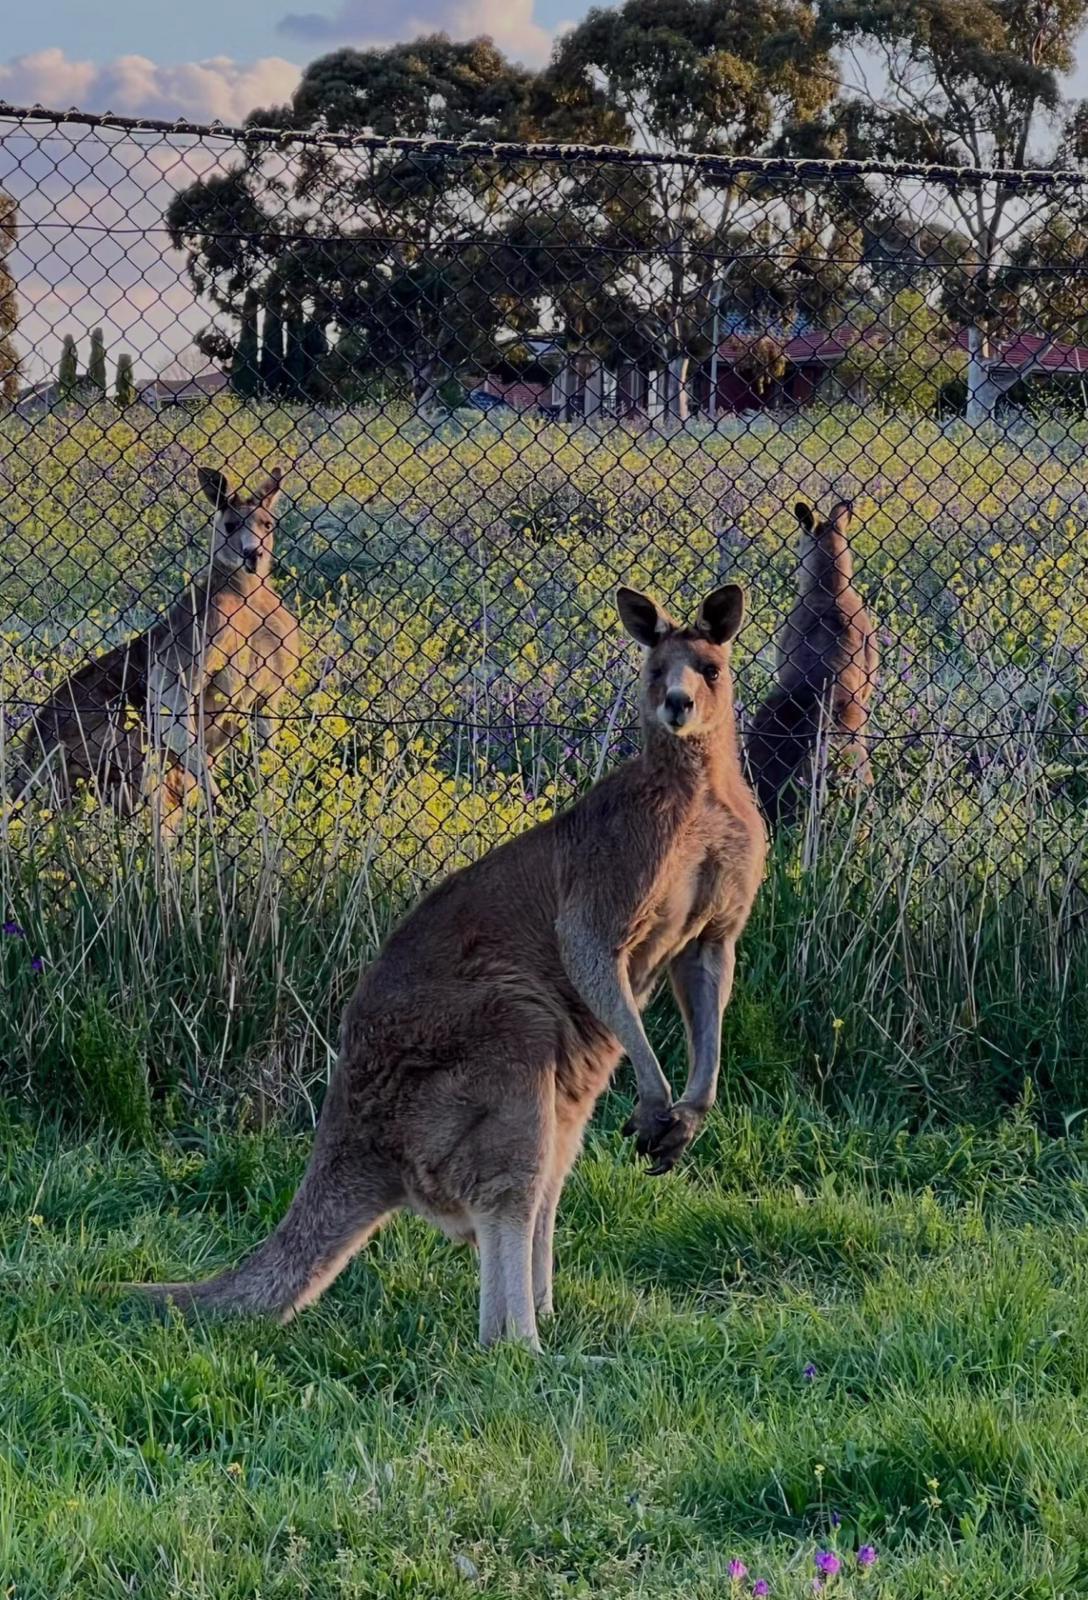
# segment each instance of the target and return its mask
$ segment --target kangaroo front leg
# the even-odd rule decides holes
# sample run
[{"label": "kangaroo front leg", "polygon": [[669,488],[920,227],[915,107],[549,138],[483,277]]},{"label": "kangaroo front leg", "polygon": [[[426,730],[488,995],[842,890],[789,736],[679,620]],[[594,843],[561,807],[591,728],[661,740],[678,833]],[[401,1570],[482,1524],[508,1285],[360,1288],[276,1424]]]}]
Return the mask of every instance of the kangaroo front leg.
[{"label": "kangaroo front leg", "polygon": [[575,912],[565,912],[556,923],[563,966],[580,997],[597,1020],[613,1034],[629,1058],[635,1071],[639,1102],[624,1128],[624,1134],[635,1136],[640,1154],[649,1149],[651,1140],[667,1124],[672,1092],[644,1029],[622,955],[618,956],[601,934]]},{"label": "kangaroo front leg", "polygon": [[151,688],[151,737],[154,747],[173,756],[187,773],[202,781],[204,769],[197,732],[191,688],[182,676],[163,665],[154,670]]},{"label": "kangaroo front leg", "polygon": [[720,1066],[722,1017],[732,991],[735,967],[735,941],[695,939],[685,946],[671,964],[670,975],[676,998],[683,1017],[689,1044],[689,1075],[683,1095],[672,1108],[668,1124],[650,1144],[649,1152],[655,1159],[650,1171],[656,1175],[670,1170],[699,1133],[716,1099]]}]

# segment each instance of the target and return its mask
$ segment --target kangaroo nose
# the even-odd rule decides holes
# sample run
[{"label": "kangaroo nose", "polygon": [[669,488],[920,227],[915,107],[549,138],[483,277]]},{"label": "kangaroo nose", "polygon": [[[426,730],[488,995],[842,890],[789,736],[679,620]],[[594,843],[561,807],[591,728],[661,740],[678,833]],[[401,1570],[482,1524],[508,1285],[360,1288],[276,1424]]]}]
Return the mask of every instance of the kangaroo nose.
[{"label": "kangaroo nose", "polygon": [[692,697],[685,691],[681,689],[670,689],[666,694],[664,700],[664,707],[666,718],[671,725],[678,727],[682,725],[693,708],[694,703]]}]

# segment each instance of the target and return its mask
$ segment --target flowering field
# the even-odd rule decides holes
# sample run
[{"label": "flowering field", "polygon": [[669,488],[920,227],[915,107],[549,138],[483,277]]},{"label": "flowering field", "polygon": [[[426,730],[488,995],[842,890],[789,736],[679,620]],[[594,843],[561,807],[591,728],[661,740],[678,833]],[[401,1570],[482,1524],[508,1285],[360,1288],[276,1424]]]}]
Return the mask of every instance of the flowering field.
[{"label": "flowering field", "polygon": [[[86,655],[152,619],[198,565],[207,516],[196,500],[195,460],[249,480],[278,460],[288,467],[276,582],[306,628],[308,655],[270,746],[239,751],[214,827],[195,816],[178,846],[84,803],[65,816],[38,802],[4,807],[0,845],[1,1329],[14,1358],[0,1373],[0,1572],[16,1595],[279,1596],[618,1595],[1069,1596],[1086,1590],[1086,1190],[1088,744],[1088,497],[1083,438],[1043,421],[1024,442],[845,412],[667,438],[453,415],[440,423],[373,413],[334,418],[226,404],[187,417],[108,412],[0,421],[0,687],[5,759],[35,700]],[[683,612],[726,575],[745,578],[752,608],[736,654],[742,719],[770,682],[774,631],[792,590],[795,498],[854,497],[857,580],[881,627],[873,803],[836,800],[775,849],[727,1018],[724,1105],[682,1172],[649,1181],[617,1135],[630,1085],[609,1096],[561,1214],[557,1360],[473,1351],[475,1265],[409,1219],[394,1224],[321,1306],[292,1329],[191,1329],[130,1313],[96,1291],[119,1278],[200,1273],[244,1250],[283,1210],[332,1055],[340,1006],[391,918],[436,876],[552,811],[630,749],[634,660],[610,605],[616,581],[647,587]],[[649,1021],[675,1079],[683,1072],[678,1027],[666,1000]]]},{"label": "flowering field", "polygon": [[[992,1109],[1019,1096],[1025,1076],[1057,1119],[1084,1099],[1085,846],[1088,839],[1088,541],[1084,441],[1041,423],[1027,442],[974,440],[923,422],[873,421],[855,412],[670,438],[453,415],[447,421],[241,409],[229,402],[189,417],[128,412],[6,420],[0,428],[0,514],[8,557],[0,574],[0,696],[8,738],[24,724],[30,704],[78,660],[153,618],[199,563],[207,522],[192,463],[220,463],[243,480],[282,460],[289,496],[278,534],[279,588],[304,622],[309,650],[271,746],[240,753],[213,831],[196,822],[181,849],[162,851],[144,819],[121,823],[92,806],[60,819],[38,804],[4,812],[0,910],[28,936],[0,941],[19,1006],[0,1027],[0,1063],[13,1090],[62,1099],[82,1050],[133,1063],[124,1100],[194,1109],[228,1093],[297,1109],[323,1081],[339,1008],[365,955],[396,912],[437,875],[549,813],[630,749],[635,654],[618,629],[610,597],[617,580],[649,588],[683,612],[725,574],[746,579],[752,608],[736,654],[742,717],[757,702],[773,671],[773,636],[793,586],[795,497],[854,496],[857,579],[881,627],[882,678],[874,713],[878,791],[868,811],[833,805],[778,854],[744,954],[747,974],[732,1018],[734,1058],[746,1079],[772,1088],[803,1075],[835,1092],[863,1092],[914,1117]],[[117,1096],[88,1066],[78,1101]]]}]

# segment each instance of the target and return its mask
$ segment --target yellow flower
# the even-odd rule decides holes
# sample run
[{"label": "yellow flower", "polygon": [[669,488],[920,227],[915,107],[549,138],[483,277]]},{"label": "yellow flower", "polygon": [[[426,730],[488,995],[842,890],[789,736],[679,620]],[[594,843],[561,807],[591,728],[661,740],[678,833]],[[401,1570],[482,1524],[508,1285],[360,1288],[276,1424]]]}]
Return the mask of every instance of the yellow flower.
[{"label": "yellow flower", "polygon": [[832,1027],[835,1033],[841,1032],[841,1031],[845,1025],[843,1017],[835,1017],[832,1021]]}]

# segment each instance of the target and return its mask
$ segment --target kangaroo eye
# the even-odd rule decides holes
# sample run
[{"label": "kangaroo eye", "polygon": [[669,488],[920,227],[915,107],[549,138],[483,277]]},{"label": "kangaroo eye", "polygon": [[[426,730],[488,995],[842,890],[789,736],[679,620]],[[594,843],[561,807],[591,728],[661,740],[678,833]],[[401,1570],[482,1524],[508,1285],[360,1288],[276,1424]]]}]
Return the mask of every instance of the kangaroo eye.
[{"label": "kangaroo eye", "polygon": [[714,683],[720,677],[720,668],[712,664],[707,664],[703,669],[703,676],[708,683]]}]

